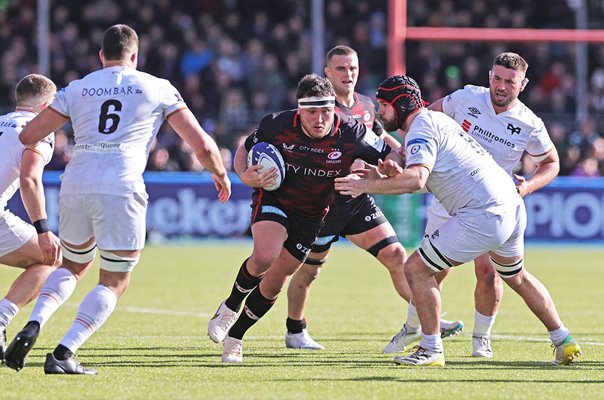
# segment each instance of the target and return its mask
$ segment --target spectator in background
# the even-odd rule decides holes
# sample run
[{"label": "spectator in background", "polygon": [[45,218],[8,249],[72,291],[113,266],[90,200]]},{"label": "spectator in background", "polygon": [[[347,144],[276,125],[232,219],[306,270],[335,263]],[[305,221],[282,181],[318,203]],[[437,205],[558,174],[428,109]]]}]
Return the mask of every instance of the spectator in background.
[{"label": "spectator in background", "polygon": [[191,75],[199,74],[209,65],[213,58],[213,53],[211,49],[207,47],[206,43],[200,39],[194,39],[189,48],[182,56],[180,64],[180,71],[181,77],[187,77]]},{"label": "spectator in background", "polygon": [[233,145],[232,141],[235,135],[246,131],[249,123],[249,106],[240,89],[236,88],[230,88],[226,93],[223,98],[218,118],[218,122],[221,126],[221,134],[217,138],[220,144],[229,146]]},{"label": "spectator in background", "polygon": [[61,129],[55,132],[55,144],[54,149],[53,156],[51,160],[47,165],[47,170],[63,170],[69,161],[71,157],[73,150],[73,146],[70,142],[69,138],[65,130]]},{"label": "spectator in background", "polygon": [[[139,69],[174,82],[175,87],[183,92],[191,73],[199,76],[204,99],[184,96],[196,114],[201,113],[206,117],[218,115],[223,95],[229,88],[238,87],[249,102],[257,88],[252,83],[258,75],[267,74],[260,82],[271,95],[268,111],[292,107],[296,104],[290,89],[302,75],[310,70],[312,49],[308,2],[294,0],[250,2],[221,2],[216,0],[199,2],[81,0],[75,8],[73,0],[54,0],[51,9],[51,76],[60,88],[72,80],[101,67],[90,48],[97,48],[108,20],[129,21],[140,33]],[[572,27],[572,12],[564,0],[556,0],[545,10],[539,2],[522,1],[522,9],[494,0],[475,2],[448,0],[436,4],[416,2],[407,12],[408,26],[507,27]],[[345,43],[359,51],[362,71],[357,89],[367,95],[386,74],[386,55],[384,43],[387,33],[386,4],[385,0],[332,0],[325,3],[325,48]],[[526,90],[525,103],[549,122],[553,119],[560,120],[570,127],[574,121],[575,72],[572,61],[575,56],[574,44],[516,43],[510,50],[526,55],[532,71],[528,77],[535,83]],[[406,69],[422,83],[427,101],[440,98],[457,81],[450,78],[458,67],[460,81],[481,85],[486,85],[486,77],[470,64],[476,60],[484,71],[493,56],[509,48],[503,44],[463,43],[463,47],[451,42],[407,42],[405,50]],[[0,15],[0,63],[3,73],[0,79],[0,98],[7,100],[18,77],[35,71],[35,1],[12,1]],[[600,121],[604,112],[604,51],[598,45],[589,45],[590,92],[589,111]],[[604,28],[604,19],[591,14],[590,25],[594,28]],[[212,54],[211,60],[204,59],[195,65],[196,54],[203,42],[205,46],[202,58]],[[268,72],[260,72],[266,55],[274,57]],[[214,66],[217,56],[226,52],[222,63]],[[536,84],[545,76],[543,84],[550,97]],[[230,49],[221,48],[221,44],[230,41],[234,47]],[[250,117],[248,129],[257,122]]]},{"label": "spectator in background", "polygon": [[570,176],[581,177],[599,177],[600,175],[599,167],[597,158],[592,155],[580,161],[576,168],[570,173]]},{"label": "spectator in background", "polygon": [[593,147],[596,140],[599,136],[595,129],[595,123],[593,119],[589,117],[587,117],[580,122],[578,131],[575,131],[570,135],[569,140],[570,144],[579,148],[580,154],[580,158],[584,159],[592,155]]},{"label": "spectator in background", "polygon": [[163,147],[157,147],[151,153],[148,161],[146,170],[151,171],[175,171],[179,170],[179,166],[175,161],[170,158],[170,154],[167,148]]}]

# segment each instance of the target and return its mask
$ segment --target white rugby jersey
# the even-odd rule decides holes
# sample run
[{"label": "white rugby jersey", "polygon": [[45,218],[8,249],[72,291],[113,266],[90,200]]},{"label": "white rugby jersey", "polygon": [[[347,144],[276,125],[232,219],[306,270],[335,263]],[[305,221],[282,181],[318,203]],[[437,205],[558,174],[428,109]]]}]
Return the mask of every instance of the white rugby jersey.
[{"label": "white rugby jersey", "polygon": [[451,216],[461,211],[480,210],[498,214],[500,208],[511,201],[517,202],[519,198],[512,179],[472,137],[464,132],[458,124],[445,114],[425,109],[416,115],[405,137],[406,166],[423,165],[429,169],[430,173],[425,185],[441,203]]},{"label": "white rugby jersey", "polygon": [[[25,124],[34,118],[36,114],[32,112],[19,110],[2,116],[0,116],[0,206],[3,211],[9,199],[13,196],[20,185],[19,176],[22,157],[25,147],[20,141],[18,137]],[[43,156],[45,164],[49,162],[53,154],[54,142],[54,132],[36,146],[36,151]]]},{"label": "white rugby jersey", "polygon": [[96,71],[79,80],[72,81],[66,88],[59,90],[50,106],[54,110],[70,119],[73,127],[75,143],[73,155],[62,176],[61,194],[102,193],[106,194],[127,195],[133,192],[144,192],[145,188],[142,176],[153,140],[165,118],[172,113],[187,107],[176,88],[167,81],[129,67],[115,66]]},{"label": "white rugby jersey", "polygon": [[462,88],[444,98],[442,104],[443,112],[453,118],[489,152],[498,164],[511,174],[513,169],[519,162],[523,153],[527,151],[529,155],[536,157],[546,154],[554,147],[543,121],[519,100],[513,108],[500,114],[496,114],[491,101],[488,88],[469,85]]}]

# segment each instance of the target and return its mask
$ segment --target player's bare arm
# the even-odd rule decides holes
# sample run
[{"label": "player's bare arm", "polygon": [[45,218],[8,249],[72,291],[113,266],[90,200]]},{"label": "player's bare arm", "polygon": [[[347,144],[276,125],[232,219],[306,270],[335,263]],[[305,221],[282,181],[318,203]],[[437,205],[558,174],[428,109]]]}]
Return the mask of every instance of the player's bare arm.
[{"label": "player's bare arm", "polygon": [[167,120],[169,124],[184,141],[191,146],[201,164],[212,173],[215,185],[218,192],[219,201],[223,203],[227,201],[231,194],[231,183],[229,179],[218,148],[216,144],[200,125],[192,113],[189,109],[183,109],[170,114]]},{"label": "player's bare arm", "polygon": [[[373,165],[367,163],[363,161],[360,167],[351,170],[351,173],[355,174],[364,179],[379,179],[387,177],[380,173],[378,166]],[[378,160],[378,163],[382,163],[382,160]]]},{"label": "player's bare arm", "polygon": [[345,195],[358,196],[363,193],[374,194],[402,194],[415,192],[424,188],[427,179],[429,175],[429,171],[424,165],[413,165],[408,168],[404,169],[403,172],[393,177],[389,177],[380,179],[362,179],[357,175],[352,174],[342,178],[335,178],[335,189]]},{"label": "player's bare arm", "polygon": [[48,107],[43,110],[32,120],[24,127],[19,136],[19,140],[27,147],[34,147],[40,141],[46,137],[51,133],[59,129],[68,121],[67,117]]},{"label": "player's bare arm", "polygon": [[388,157],[385,161],[378,161],[378,171],[383,175],[390,177],[394,177],[403,172],[403,169],[399,163]]},{"label": "player's bare arm", "polygon": [[248,153],[243,143],[237,149],[234,159],[234,168],[239,177],[244,184],[253,188],[259,188],[265,186],[270,186],[274,184],[278,178],[277,169],[274,167],[260,173],[259,170],[263,167],[260,165],[252,165],[248,167],[247,161]]},{"label": "player's bare arm", "polygon": [[[44,157],[35,150],[29,148],[24,151],[21,163],[20,172],[20,192],[23,203],[31,221],[34,222],[47,219],[43,186],[42,181],[42,174],[45,163]],[[43,264],[48,265],[55,265],[60,260],[61,252],[59,241],[57,237],[50,231],[46,231],[38,234],[38,242],[44,256]]]},{"label": "player's bare arm", "polygon": [[528,180],[519,175],[514,175],[517,181],[516,186],[519,194],[523,197],[531,193],[540,189],[545,186],[550,182],[558,175],[560,167],[559,156],[554,146],[544,159],[536,161],[537,168],[535,170],[533,174]]}]

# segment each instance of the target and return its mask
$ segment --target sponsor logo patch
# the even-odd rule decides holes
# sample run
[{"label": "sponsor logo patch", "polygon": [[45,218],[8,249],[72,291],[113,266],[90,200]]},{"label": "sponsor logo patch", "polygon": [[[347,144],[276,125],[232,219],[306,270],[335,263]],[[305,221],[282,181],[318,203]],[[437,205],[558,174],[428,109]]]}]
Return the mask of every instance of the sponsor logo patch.
[{"label": "sponsor logo patch", "polygon": [[417,138],[413,139],[408,142],[407,141],[407,146],[414,145],[412,144],[417,144],[428,143],[428,141],[426,139],[422,138]]},{"label": "sponsor logo patch", "polygon": [[475,118],[476,118],[481,114],[480,110],[475,107],[468,107],[469,115]]},{"label": "sponsor logo patch", "polygon": [[331,152],[326,157],[330,160],[334,160],[338,159],[342,156],[342,152],[336,150]]},{"label": "sponsor logo patch", "polygon": [[521,131],[521,128],[519,127],[515,127],[510,123],[508,123],[507,128],[507,130],[509,130],[511,135],[517,134],[519,135]]}]

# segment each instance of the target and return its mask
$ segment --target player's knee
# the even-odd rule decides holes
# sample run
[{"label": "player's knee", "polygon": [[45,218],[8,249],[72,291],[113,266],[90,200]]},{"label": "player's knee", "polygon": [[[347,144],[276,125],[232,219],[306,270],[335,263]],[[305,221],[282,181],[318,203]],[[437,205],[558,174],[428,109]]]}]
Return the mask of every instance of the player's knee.
[{"label": "player's knee", "polygon": [[522,258],[519,260],[512,263],[506,264],[498,262],[491,258],[492,264],[501,278],[505,278],[507,282],[511,278],[517,276],[523,270],[524,264],[524,259]]},{"label": "player's knee", "polygon": [[478,262],[478,258],[475,262],[475,274],[478,281],[489,282],[495,283],[499,277],[497,272],[489,260],[489,262],[479,261]]},{"label": "player's knee", "polygon": [[[248,269],[251,272],[257,270],[261,271],[265,271],[269,269],[276,259],[277,258],[273,254],[261,252],[254,252],[254,253],[248,262]],[[252,269],[249,268],[249,263],[251,262],[254,264],[256,268]]]},{"label": "player's knee", "polygon": [[383,239],[373,245],[366,250],[375,257],[379,258],[380,254],[385,252],[386,250],[390,251],[390,247],[396,247],[391,245],[396,244],[401,245],[396,236],[391,236]]},{"label": "player's knee", "polygon": [[402,269],[407,259],[407,254],[403,246],[398,242],[391,244],[381,250],[378,255],[378,260],[390,271]]},{"label": "player's knee", "polygon": [[61,242],[62,254],[64,258],[78,264],[87,264],[93,261],[96,254],[97,246],[95,242],[91,243],[90,245],[85,248],[80,249],[76,249],[72,247],[67,245],[62,241]]},{"label": "player's knee", "polygon": [[138,262],[140,258],[140,255],[136,255],[135,257],[126,257],[118,255],[115,252],[100,250],[100,268],[107,271],[112,272],[128,272],[132,271],[135,266]]},{"label": "player's knee", "polygon": [[306,259],[307,264],[304,264],[297,273],[300,273],[304,281],[304,283],[309,284],[318,278],[320,274],[321,270],[321,264],[318,265],[308,264],[308,259]]}]

